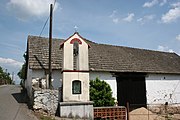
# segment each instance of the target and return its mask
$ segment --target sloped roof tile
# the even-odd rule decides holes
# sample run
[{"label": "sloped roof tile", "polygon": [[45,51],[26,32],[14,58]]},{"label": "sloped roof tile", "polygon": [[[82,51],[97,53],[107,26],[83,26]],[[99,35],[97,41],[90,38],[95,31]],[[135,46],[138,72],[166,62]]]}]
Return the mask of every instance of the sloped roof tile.
[{"label": "sloped roof tile", "polygon": [[[173,53],[155,51],[142,49],[133,48],[127,47],[117,46],[101,44],[98,44],[85,39],[86,41],[91,47],[89,50],[89,69],[93,71],[98,71],[119,72],[134,72],[155,73],[171,73],[180,74],[180,58],[177,54]],[[29,67],[32,69],[48,69],[48,38],[33,36],[28,36],[28,49]],[[64,40],[62,39],[53,39],[52,44],[52,69],[61,69],[62,67],[62,49],[60,49],[60,44],[64,42]]]}]

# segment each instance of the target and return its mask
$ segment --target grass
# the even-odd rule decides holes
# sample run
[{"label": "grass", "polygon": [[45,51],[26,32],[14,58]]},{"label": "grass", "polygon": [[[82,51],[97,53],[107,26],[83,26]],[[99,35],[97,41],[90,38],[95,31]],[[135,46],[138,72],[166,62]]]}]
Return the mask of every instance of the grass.
[{"label": "grass", "polygon": [[55,119],[49,116],[40,116],[40,120],[55,120]]},{"label": "grass", "polygon": [[34,114],[38,119],[39,120],[57,120],[51,116],[46,116],[41,113],[37,112],[34,112]]}]

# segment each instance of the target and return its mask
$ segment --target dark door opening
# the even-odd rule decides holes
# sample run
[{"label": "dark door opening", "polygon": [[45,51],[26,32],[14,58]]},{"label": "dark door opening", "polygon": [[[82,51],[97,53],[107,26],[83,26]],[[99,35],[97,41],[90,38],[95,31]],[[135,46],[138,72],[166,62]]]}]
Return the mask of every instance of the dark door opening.
[{"label": "dark door opening", "polygon": [[146,99],[146,91],[145,76],[143,75],[131,75],[133,74],[129,75],[130,74],[121,76],[120,74],[117,78],[116,76],[117,86],[117,95],[118,105],[121,106],[126,106],[127,102],[129,102],[131,108],[146,107],[147,100]]}]

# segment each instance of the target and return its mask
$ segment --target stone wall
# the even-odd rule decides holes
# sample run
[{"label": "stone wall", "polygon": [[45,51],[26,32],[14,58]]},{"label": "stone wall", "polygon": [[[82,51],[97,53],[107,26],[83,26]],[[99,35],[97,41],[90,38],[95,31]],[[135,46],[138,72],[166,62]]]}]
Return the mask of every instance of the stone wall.
[{"label": "stone wall", "polygon": [[36,110],[42,111],[48,113],[46,114],[55,115],[58,105],[58,90],[42,89],[33,88],[33,109]]}]

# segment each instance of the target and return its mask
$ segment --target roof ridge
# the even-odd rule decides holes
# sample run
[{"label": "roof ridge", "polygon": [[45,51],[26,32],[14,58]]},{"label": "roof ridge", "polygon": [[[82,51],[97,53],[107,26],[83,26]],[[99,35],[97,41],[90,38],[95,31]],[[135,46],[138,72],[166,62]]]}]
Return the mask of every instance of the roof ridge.
[{"label": "roof ridge", "polygon": [[[156,52],[170,54],[174,54],[178,56],[179,56],[177,53],[173,52],[161,51],[149,49],[141,48],[132,47],[128,46],[124,46],[116,45],[108,44],[98,43],[91,40],[87,39],[83,37],[82,38],[86,41],[94,44],[101,45],[110,46],[115,47],[119,47],[131,49],[142,50],[153,52]],[[32,35],[28,35],[28,39],[30,37],[34,37],[44,39],[42,38],[48,39],[48,37],[36,36]],[[65,40],[67,39],[59,38],[51,38],[54,40]],[[73,36],[75,34],[74,32]]]},{"label": "roof ridge", "polygon": [[[142,48],[138,48],[134,47],[126,46],[115,45],[109,44],[97,43],[90,40],[87,41],[89,41],[95,44],[102,45],[115,47],[119,47],[131,49],[143,50],[153,52],[165,53],[170,54],[175,54],[179,56],[179,55],[174,52],[161,51],[149,49]],[[86,40],[88,39],[84,39]]]},{"label": "roof ridge", "polygon": [[[42,36],[29,35],[28,34],[28,38],[31,37],[39,38],[44,39],[48,39],[48,37]],[[52,39],[55,40],[64,40],[66,39],[53,37]]]}]

